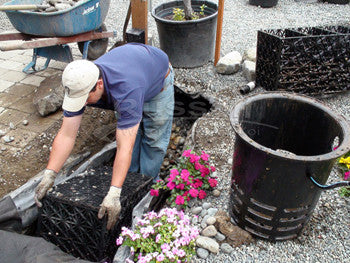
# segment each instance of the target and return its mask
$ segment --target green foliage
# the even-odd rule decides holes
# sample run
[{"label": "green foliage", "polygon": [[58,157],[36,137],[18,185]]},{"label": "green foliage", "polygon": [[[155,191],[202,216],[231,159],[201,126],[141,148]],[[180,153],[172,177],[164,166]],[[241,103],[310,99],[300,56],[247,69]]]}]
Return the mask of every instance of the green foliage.
[{"label": "green foliage", "polygon": [[[173,20],[176,21],[185,21],[185,13],[183,9],[181,8],[173,8]],[[200,6],[200,11],[199,13],[195,12],[192,13],[192,18],[190,19],[194,20],[198,19],[202,16],[204,16],[204,11],[207,6],[204,4]]]},{"label": "green foliage", "polygon": [[178,21],[184,21],[185,19],[185,14],[183,9],[179,8],[174,8],[173,11],[173,20]]},{"label": "green foliage", "polygon": [[343,187],[339,189],[339,194],[344,197],[350,197],[350,187]]}]

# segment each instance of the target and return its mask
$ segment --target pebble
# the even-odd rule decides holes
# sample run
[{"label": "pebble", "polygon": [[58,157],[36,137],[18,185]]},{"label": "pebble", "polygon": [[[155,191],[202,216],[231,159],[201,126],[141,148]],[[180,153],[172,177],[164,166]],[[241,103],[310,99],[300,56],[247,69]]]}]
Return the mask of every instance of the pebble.
[{"label": "pebble", "polygon": [[217,231],[215,227],[216,226],[211,225],[209,226],[208,226],[202,230],[201,234],[204,236],[209,237],[215,237],[217,233]]},{"label": "pebble", "polygon": [[218,209],[216,208],[212,208],[208,209],[207,215],[208,214],[209,216],[213,216],[217,213]]},{"label": "pebble", "polygon": [[13,136],[9,136],[7,135],[3,137],[4,142],[6,143],[10,143],[10,142],[14,141],[14,137]]},{"label": "pebble", "polygon": [[220,247],[223,252],[227,254],[230,254],[233,250],[232,246],[231,246],[227,243],[222,243]]},{"label": "pebble", "polygon": [[208,237],[200,236],[196,239],[196,243],[198,247],[206,249],[215,254],[219,252],[219,244],[213,239]]},{"label": "pebble", "polygon": [[197,251],[196,252],[198,257],[203,258],[201,259],[206,259],[209,255],[209,251],[203,248],[197,248]]},{"label": "pebble", "polygon": [[11,122],[9,124],[9,128],[13,130],[14,128],[15,130],[15,125]]},{"label": "pebble", "polygon": [[217,189],[214,189],[212,193],[214,197],[219,197],[221,193],[221,191]]},{"label": "pebble", "polygon": [[209,225],[214,225],[216,221],[216,218],[212,216],[209,216],[206,220],[206,224]]},{"label": "pebble", "polygon": [[215,239],[220,242],[226,239],[225,235],[221,234],[223,233],[217,232],[216,236],[215,234]]},{"label": "pebble", "polygon": [[195,207],[193,208],[192,208],[191,212],[196,215],[200,214],[202,211],[202,207]]},{"label": "pebble", "polygon": [[4,130],[0,130],[0,137],[4,136],[6,133]]},{"label": "pebble", "polygon": [[200,215],[201,217],[205,217],[203,216],[207,215],[208,211],[206,209],[202,209]]},{"label": "pebble", "polygon": [[211,209],[212,204],[211,206],[211,203],[205,202],[205,204],[204,202],[202,206],[204,210],[205,208],[207,211],[210,207]]},{"label": "pebble", "polygon": [[192,217],[192,220],[191,221],[193,225],[194,225],[198,224],[198,220],[199,221],[197,216]]}]

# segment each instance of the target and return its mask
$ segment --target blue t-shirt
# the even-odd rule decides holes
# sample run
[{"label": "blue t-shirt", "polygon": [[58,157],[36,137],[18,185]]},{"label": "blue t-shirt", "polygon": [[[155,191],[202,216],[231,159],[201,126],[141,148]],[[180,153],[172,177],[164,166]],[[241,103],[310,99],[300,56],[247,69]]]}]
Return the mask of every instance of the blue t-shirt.
[{"label": "blue t-shirt", "polygon": [[[93,62],[101,69],[106,96],[105,100],[100,100],[95,104],[91,106],[114,110],[118,113],[118,119],[117,126],[120,130],[132,127],[141,121],[144,102],[149,101],[160,92],[163,86],[164,79],[169,67],[169,63],[167,55],[160,49],[147,45],[136,43],[131,43],[115,48]],[[64,111],[64,116],[68,117],[80,115],[84,112],[84,108],[76,113]]]}]

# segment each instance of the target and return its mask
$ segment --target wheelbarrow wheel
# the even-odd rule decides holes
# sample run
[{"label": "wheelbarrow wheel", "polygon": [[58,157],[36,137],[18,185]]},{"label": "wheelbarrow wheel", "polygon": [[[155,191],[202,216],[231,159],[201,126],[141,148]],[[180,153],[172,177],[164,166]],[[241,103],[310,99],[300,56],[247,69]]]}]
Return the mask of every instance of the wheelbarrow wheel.
[{"label": "wheelbarrow wheel", "polygon": [[[97,39],[93,40],[89,43],[87,55],[87,59],[90,60],[94,60],[98,58],[103,55],[106,51],[108,46],[108,38],[103,38],[101,39]],[[78,46],[81,53],[83,54],[84,49],[84,45],[85,41],[81,42],[78,42]],[[102,24],[100,28],[95,31],[101,32],[106,31],[107,31],[107,26],[106,28],[105,24]]]}]

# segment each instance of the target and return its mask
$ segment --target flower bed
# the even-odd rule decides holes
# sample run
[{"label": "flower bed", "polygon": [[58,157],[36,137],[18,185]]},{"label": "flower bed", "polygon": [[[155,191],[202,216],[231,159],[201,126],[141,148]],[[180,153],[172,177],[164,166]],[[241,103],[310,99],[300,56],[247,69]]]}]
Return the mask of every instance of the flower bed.
[{"label": "flower bed", "polygon": [[195,240],[199,233],[198,229],[190,226],[190,220],[188,216],[184,215],[184,211],[178,211],[174,208],[164,208],[158,214],[152,211],[144,215],[143,218],[138,220],[134,230],[123,227],[121,235],[117,240],[117,245],[130,246],[133,259],[127,259],[126,262],[154,262],[189,262],[191,258],[195,253]]},{"label": "flower bed", "polygon": [[214,189],[217,185],[217,181],[215,177],[210,177],[215,170],[215,167],[210,165],[209,160],[210,156],[203,151],[202,151],[200,155],[191,150],[185,150],[179,160],[177,165],[170,171],[170,175],[163,180],[158,180],[156,184],[151,188],[151,196],[159,196],[159,190],[170,190],[171,194],[167,201],[169,205],[173,207],[177,205],[184,208],[192,198],[204,199],[207,195],[207,191]]}]

